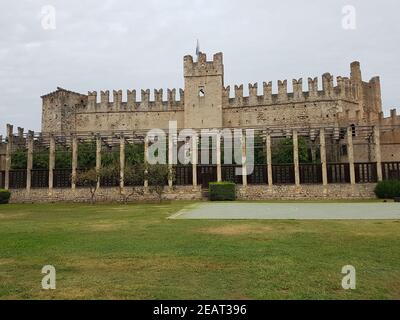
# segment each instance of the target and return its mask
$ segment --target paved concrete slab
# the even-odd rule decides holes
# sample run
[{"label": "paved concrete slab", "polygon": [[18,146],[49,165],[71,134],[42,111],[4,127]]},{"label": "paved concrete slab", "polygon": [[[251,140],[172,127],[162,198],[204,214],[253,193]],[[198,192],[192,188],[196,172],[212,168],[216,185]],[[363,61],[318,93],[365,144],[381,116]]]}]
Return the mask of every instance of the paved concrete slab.
[{"label": "paved concrete slab", "polygon": [[357,203],[236,203],[199,203],[190,206],[170,217],[172,219],[200,219],[223,220],[322,220],[400,220],[400,203],[377,203],[373,202]]}]

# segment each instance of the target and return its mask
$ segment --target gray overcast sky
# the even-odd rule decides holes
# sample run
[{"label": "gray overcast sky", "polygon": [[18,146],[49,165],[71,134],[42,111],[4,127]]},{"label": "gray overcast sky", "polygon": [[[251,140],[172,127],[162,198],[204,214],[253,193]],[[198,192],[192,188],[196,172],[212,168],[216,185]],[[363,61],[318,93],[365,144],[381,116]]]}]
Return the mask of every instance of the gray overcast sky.
[{"label": "gray overcast sky", "polygon": [[[249,82],[274,81],[275,90],[277,79],[289,79],[289,89],[293,78],[320,76],[326,72],[344,76],[349,74],[349,63],[355,60],[361,61],[364,79],[377,75],[381,76],[383,100],[385,112],[399,104],[400,72],[399,62],[400,52],[400,24],[398,16],[400,5],[398,0],[373,1],[369,0],[292,0],[271,1],[261,0],[133,0],[45,0],[2,0],[2,9],[0,15],[0,134],[5,132],[5,124],[9,123],[29,129],[40,130],[41,114],[41,95],[55,90],[57,86],[80,92],[120,89],[129,89],[178,88],[183,86],[183,55],[195,53],[196,38],[200,38],[201,48],[211,58],[213,53],[223,51],[225,61],[225,85],[244,84],[246,89]],[[56,30],[43,30],[41,23],[43,5],[53,5],[56,10]],[[357,30],[342,29],[343,5],[352,5],[356,8]]]}]

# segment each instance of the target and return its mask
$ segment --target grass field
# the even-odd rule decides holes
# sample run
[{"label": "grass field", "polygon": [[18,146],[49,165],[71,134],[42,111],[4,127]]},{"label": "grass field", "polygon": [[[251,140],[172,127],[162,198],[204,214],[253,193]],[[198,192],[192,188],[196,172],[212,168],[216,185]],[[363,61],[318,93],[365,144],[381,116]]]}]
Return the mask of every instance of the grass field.
[{"label": "grass field", "polygon": [[[400,221],[204,221],[170,220],[165,219],[182,208],[188,203],[175,202],[158,204],[116,205],[14,205],[0,206],[0,299],[400,299]],[[44,265],[54,265],[57,270],[57,288],[54,292],[41,290],[41,270]],[[342,267],[350,264],[357,268],[357,291],[346,291],[341,288]]]}]

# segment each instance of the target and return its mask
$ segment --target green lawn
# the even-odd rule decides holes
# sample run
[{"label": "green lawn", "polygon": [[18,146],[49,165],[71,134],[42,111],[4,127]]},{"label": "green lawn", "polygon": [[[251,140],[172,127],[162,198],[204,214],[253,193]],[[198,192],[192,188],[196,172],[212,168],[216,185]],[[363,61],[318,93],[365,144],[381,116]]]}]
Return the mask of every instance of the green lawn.
[{"label": "green lawn", "polygon": [[[169,220],[165,219],[189,203],[174,202],[161,204],[113,205],[14,205],[0,206],[0,299],[365,299],[400,299],[400,221],[199,221]],[[351,264],[357,268],[357,291],[346,291],[341,288],[341,267]],[[41,289],[41,270],[44,265],[54,265],[57,270],[57,290],[49,292]]]}]

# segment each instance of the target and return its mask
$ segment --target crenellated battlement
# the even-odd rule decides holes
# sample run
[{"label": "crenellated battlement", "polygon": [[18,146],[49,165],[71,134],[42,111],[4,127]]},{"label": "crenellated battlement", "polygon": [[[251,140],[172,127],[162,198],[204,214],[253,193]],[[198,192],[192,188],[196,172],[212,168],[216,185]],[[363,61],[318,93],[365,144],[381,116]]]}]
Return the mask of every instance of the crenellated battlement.
[{"label": "crenellated battlement", "polygon": [[263,102],[267,104],[273,103],[272,102],[272,93],[273,87],[272,81],[268,82],[263,82]]},{"label": "crenellated battlement", "polygon": [[129,111],[133,112],[138,111],[160,111],[179,110],[184,108],[184,93],[183,89],[179,89],[179,99],[177,99],[177,89],[167,89],[167,94],[164,99],[164,89],[154,89],[154,100],[151,96],[151,92],[151,89],[141,90],[141,100],[137,99],[137,90],[127,90],[126,95],[127,99],[124,102],[122,90],[113,90],[113,101],[110,100],[110,91],[100,91],[100,100],[98,100],[98,94],[96,91],[88,92],[87,98],[87,105],[80,106],[78,112],[124,112]]},{"label": "crenellated battlement", "polygon": [[[244,85],[235,85],[234,90],[233,97],[231,97],[231,86],[224,87],[223,94],[224,108],[269,105],[308,102],[312,102],[332,100],[344,100],[350,102],[358,103],[359,97],[359,84],[347,77],[338,76],[336,79],[337,85],[334,84],[334,79],[333,75],[329,73],[324,73],[320,79],[318,77],[312,78],[308,78],[308,87],[306,91],[303,86],[303,79],[292,79],[292,85],[293,89],[291,93],[288,90],[288,80],[278,80],[276,84],[276,93],[273,93],[273,82],[263,82],[263,93],[259,95],[257,83],[249,84],[249,96],[244,96],[243,91]],[[378,76],[370,80],[369,84],[375,91],[375,95],[380,96],[380,81]],[[319,89],[319,80],[322,84],[322,89]]]},{"label": "crenellated battlement", "polygon": [[294,100],[300,100],[302,99],[303,91],[303,81],[301,78],[297,80],[295,79],[292,80],[293,88],[293,96]]},{"label": "crenellated battlement", "polygon": [[394,109],[390,109],[390,115],[389,117],[385,117],[383,112],[380,112],[379,117],[379,124],[382,126],[400,126],[400,114],[397,113],[397,109],[395,107]]},{"label": "crenellated battlement", "polygon": [[219,53],[215,54],[212,61],[207,61],[207,55],[204,53],[200,53],[198,57],[198,61],[196,63],[191,55],[184,56],[184,77],[214,76],[223,75],[224,71],[223,58],[223,54]]},{"label": "crenellated battlement", "polygon": [[334,87],[333,80],[333,76],[329,73],[324,73],[322,77],[323,91],[323,95],[326,97],[332,98],[333,96],[333,91]]},{"label": "crenellated battlement", "polygon": [[100,109],[100,110],[105,111],[107,111],[109,109],[110,103],[110,93],[107,89],[107,91],[101,91]]},{"label": "crenellated battlement", "polygon": [[283,100],[287,98],[288,96],[287,84],[287,80],[278,80],[278,98],[279,100]]},{"label": "crenellated battlement", "polygon": [[314,77],[316,78],[308,78],[308,98],[312,99],[316,99],[318,96],[318,77]]}]

